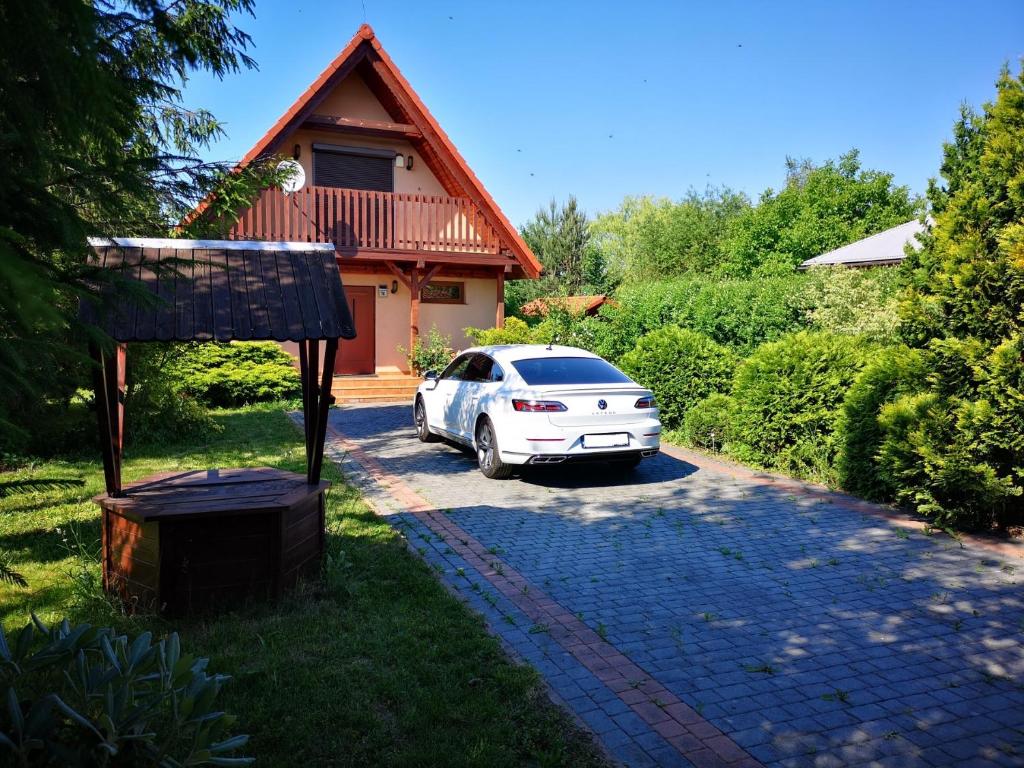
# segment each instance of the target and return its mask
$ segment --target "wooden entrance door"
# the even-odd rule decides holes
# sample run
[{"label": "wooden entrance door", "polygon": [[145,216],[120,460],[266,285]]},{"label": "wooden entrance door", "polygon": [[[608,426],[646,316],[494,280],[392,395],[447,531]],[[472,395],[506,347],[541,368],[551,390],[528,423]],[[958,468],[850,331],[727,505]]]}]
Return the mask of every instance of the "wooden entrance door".
[{"label": "wooden entrance door", "polygon": [[335,366],[335,373],[344,375],[359,374],[371,374],[375,372],[375,288],[371,286],[346,286],[345,291],[357,335],[353,340],[341,340]]}]

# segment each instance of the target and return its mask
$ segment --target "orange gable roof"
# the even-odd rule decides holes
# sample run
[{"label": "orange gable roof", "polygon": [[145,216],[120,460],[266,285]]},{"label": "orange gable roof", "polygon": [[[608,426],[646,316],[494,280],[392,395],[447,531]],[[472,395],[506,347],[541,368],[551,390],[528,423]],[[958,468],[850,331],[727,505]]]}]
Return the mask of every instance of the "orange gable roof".
[{"label": "orange gable roof", "polygon": [[615,303],[602,293],[601,295],[583,295],[556,297],[542,297],[531,300],[521,307],[521,313],[526,316],[544,316],[554,307],[560,308],[572,314],[579,314],[594,315],[600,307],[607,303]]},{"label": "orange gable roof", "polygon": [[450,195],[468,197],[477,205],[490,225],[500,232],[503,243],[513,255],[525,276],[537,278],[543,270],[540,262],[503,213],[381,45],[370,25],[364,23],[342,51],[243,158],[239,165],[244,165],[262,156],[276,152],[281,142],[311,116],[316,108],[342,80],[357,70],[385,109],[395,121],[414,125],[423,136],[409,140]]}]

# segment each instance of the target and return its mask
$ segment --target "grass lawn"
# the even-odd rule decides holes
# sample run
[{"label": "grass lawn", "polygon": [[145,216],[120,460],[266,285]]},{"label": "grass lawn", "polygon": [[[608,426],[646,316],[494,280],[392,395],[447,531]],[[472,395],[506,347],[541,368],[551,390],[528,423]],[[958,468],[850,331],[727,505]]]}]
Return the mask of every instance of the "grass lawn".
[{"label": "grass lawn", "polygon": [[[21,627],[33,610],[46,621],[61,617],[113,625],[134,633],[148,628],[159,634],[176,628],[187,651],[211,657],[211,669],[233,676],[222,695],[222,707],[239,717],[239,731],[253,735],[247,751],[265,766],[349,765],[482,766],[545,765],[605,766],[587,734],[579,732],[565,713],[548,701],[533,670],[511,663],[477,617],[441,587],[426,566],[407,550],[398,534],[373,514],[330,464],[324,476],[334,482],[328,501],[328,557],[322,580],[307,584],[277,605],[251,606],[226,615],[169,623],[155,616],[121,616],[99,594],[99,513],[89,498],[102,491],[102,471],[98,459],[51,461],[0,476],[0,548],[30,583],[26,589],[0,584],[0,620],[7,629]],[[215,413],[224,430],[201,444],[169,444],[131,450],[123,467],[126,482],[160,470],[269,465],[303,471],[305,461],[299,433],[277,408],[251,408]]]}]

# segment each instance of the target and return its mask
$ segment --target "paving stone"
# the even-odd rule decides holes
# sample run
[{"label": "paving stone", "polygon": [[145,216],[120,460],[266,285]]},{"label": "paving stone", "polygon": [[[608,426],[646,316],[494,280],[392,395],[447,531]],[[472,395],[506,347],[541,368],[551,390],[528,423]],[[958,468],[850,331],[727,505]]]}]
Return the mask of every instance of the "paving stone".
[{"label": "paving stone", "polygon": [[[1024,617],[1019,575],[1002,571],[992,553],[913,532],[905,539],[895,534],[900,524],[846,507],[844,497],[804,491],[697,457],[684,461],[665,453],[643,462],[633,475],[612,474],[600,465],[523,473],[506,482],[489,481],[477,471],[471,455],[446,444],[421,444],[410,434],[408,405],[333,409],[330,423],[376,464],[368,470],[328,439],[330,455],[432,566],[440,566],[439,579],[481,614],[508,649],[538,670],[600,737],[616,759],[647,765],[685,765],[683,754],[618,697],[632,682],[617,688],[594,671],[622,668],[655,682],[693,717],[706,721],[765,765],[959,765],[973,759],[995,765],[1021,765],[1021,758],[1000,750],[998,744],[1021,745],[1016,728],[1024,727],[1024,653],[1018,632]],[[550,600],[552,614],[583,622],[595,643],[606,641],[624,655],[600,668],[603,658],[567,654],[568,630],[530,633],[537,622],[516,604],[516,592],[524,587]],[[449,531],[442,542],[417,513],[406,512],[372,473],[389,474],[432,507],[449,511],[439,517],[481,544],[480,555],[458,553],[463,547]],[[496,561],[518,578],[507,594],[493,585]],[[708,749],[701,757],[722,759],[710,749],[682,740],[691,750]],[[1001,670],[1002,677],[985,677],[987,670]]]}]

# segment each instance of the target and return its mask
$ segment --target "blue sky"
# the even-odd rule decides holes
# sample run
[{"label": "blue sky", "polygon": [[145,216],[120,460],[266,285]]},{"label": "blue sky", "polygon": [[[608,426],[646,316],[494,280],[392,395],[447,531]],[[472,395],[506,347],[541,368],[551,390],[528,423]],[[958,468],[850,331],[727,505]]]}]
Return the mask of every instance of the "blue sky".
[{"label": "blue sky", "polygon": [[340,50],[365,19],[513,223],[520,225],[548,200],[575,194],[591,214],[614,208],[625,195],[650,194],[678,198],[690,187],[724,184],[753,196],[782,182],[786,155],[822,161],[857,146],[865,166],[894,172],[897,182],[920,192],[937,172],[942,146],[963,101],[977,105],[993,97],[995,80],[1004,61],[1016,68],[1024,52],[1024,2],[750,2],[664,3],[558,2],[388,2],[361,0],[257,1],[256,17],[238,20],[252,36],[259,70],[239,73],[221,81],[196,75],[186,89],[186,103],[211,109],[230,133],[210,151],[213,159],[236,159],[243,155]]}]

